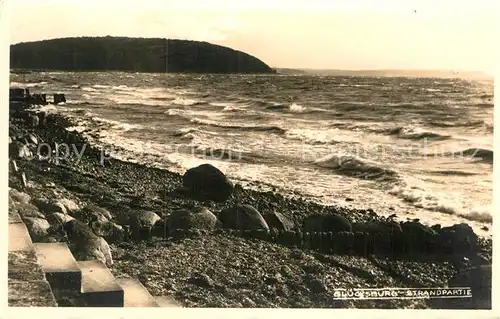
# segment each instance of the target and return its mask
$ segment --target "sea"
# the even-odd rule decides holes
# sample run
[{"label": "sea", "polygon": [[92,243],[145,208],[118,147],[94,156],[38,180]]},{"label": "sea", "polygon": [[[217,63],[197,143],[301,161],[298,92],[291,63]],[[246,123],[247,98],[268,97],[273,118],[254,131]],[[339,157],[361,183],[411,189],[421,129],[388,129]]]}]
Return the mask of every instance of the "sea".
[{"label": "sea", "polygon": [[398,220],[417,219],[426,223],[447,225],[466,222],[483,236],[491,236],[492,211],[493,113],[493,80],[472,80],[453,78],[367,77],[356,76],[160,74],[121,72],[32,72],[21,74],[11,74],[11,87],[28,87],[32,93],[64,93],[67,100],[65,104],[43,106],[44,111],[61,113],[75,118],[77,126],[70,128],[86,135],[91,143],[104,149],[114,157],[182,173],[187,169],[205,163],[213,164],[238,184],[262,190],[276,190],[288,194],[298,194],[320,203],[366,209],[388,216],[395,214]]}]

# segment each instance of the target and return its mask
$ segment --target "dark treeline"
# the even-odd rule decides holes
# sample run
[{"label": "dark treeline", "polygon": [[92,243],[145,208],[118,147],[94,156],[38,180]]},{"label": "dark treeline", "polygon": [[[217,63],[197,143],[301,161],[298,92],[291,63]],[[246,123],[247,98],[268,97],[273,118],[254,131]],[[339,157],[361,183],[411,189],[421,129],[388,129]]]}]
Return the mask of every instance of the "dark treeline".
[{"label": "dark treeline", "polygon": [[17,69],[43,69],[81,71],[94,71],[113,70],[143,72],[175,72],[198,73],[276,73],[273,69],[257,58],[248,54],[225,47],[204,42],[183,40],[171,40],[156,38],[141,38],[111,37],[85,37],[56,39],[15,44],[10,46],[10,67]]}]

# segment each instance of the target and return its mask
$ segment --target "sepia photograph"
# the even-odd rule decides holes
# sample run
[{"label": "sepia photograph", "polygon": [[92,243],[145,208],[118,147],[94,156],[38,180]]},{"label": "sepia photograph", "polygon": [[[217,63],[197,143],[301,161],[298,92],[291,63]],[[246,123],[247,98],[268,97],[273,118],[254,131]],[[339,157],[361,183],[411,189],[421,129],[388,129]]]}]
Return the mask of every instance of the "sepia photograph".
[{"label": "sepia photograph", "polygon": [[361,0],[315,1],[133,0],[2,0],[0,5],[8,78],[8,139],[8,307],[267,308],[492,310],[493,172],[493,139],[495,31],[495,1]]}]

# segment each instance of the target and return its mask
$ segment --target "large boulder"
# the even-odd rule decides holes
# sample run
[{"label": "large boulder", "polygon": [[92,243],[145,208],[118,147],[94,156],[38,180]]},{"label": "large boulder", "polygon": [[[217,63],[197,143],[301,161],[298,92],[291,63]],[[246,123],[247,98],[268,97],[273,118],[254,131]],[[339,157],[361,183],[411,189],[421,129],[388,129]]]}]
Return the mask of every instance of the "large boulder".
[{"label": "large boulder", "polygon": [[221,222],[223,227],[228,229],[251,230],[264,230],[269,231],[269,227],[266,221],[257,209],[250,205],[237,205],[231,208],[221,211],[218,216],[218,217]]},{"label": "large boulder", "polygon": [[10,189],[9,192],[9,200],[14,201],[20,203],[27,204],[30,202],[31,198],[29,195],[23,192],[21,192],[15,189]]},{"label": "large boulder", "polygon": [[73,213],[73,217],[89,225],[94,222],[104,223],[109,221],[111,214],[106,210],[102,208],[93,205],[89,205]]},{"label": "large boulder", "polygon": [[125,240],[128,236],[127,230],[123,227],[113,222],[109,221],[99,222],[100,221],[90,222],[90,227],[95,234],[103,238],[107,241],[111,243],[121,242]]},{"label": "large boulder", "polygon": [[93,216],[101,216],[108,220],[112,220],[113,219],[113,215],[107,209],[94,205],[90,204],[85,206],[81,209],[78,211],[83,214],[87,214]]},{"label": "large boulder", "polygon": [[60,199],[57,201],[65,207],[68,214],[71,214],[79,210],[80,209],[77,203],[74,201],[70,199],[64,198]]},{"label": "large boulder", "polygon": [[285,231],[290,231],[294,229],[295,228],[295,224],[289,219],[282,214],[276,211],[273,212],[265,213],[264,212],[263,216],[269,227],[269,228],[274,229]]},{"label": "large boulder", "polygon": [[183,177],[183,185],[185,190],[194,198],[200,200],[211,200],[217,202],[222,202],[228,199],[232,194],[234,187],[233,183],[217,168],[209,164],[204,164],[187,170]]},{"label": "large boulder", "polygon": [[50,200],[45,198],[40,198],[33,200],[33,204],[44,214],[57,213],[67,214],[67,211],[65,206],[59,202],[54,200]]},{"label": "large boulder", "polygon": [[304,219],[302,229],[303,232],[331,232],[335,233],[340,232],[352,232],[352,226],[349,220],[341,215],[331,214],[318,214],[316,215],[311,215]]},{"label": "large boulder", "polygon": [[108,266],[113,266],[113,261],[111,251],[109,245],[104,238],[100,237],[96,237],[90,239],[83,245],[77,247],[74,251],[74,255],[75,259],[80,261],[91,260],[99,260]]},{"label": "large boulder", "polygon": [[452,252],[473,252],[477,250],[478,246],[478,237],[473,230],[469,225],[465,223],[461,223],[448,227],[441,228],[439,232],[440,243],[441,242],[445,249],[449,249],[451,253]]},{"label": "large boulder", "polygon": [[434,252],[437,247],[439,240],[437,232],[431,227],[425,225],[421,223],[417,220],[402,222],[400,224],[403,231],[403,237],[405,242],[406,248],[412,251],[430,252]]},{"label": "large boulder", "polygon": [[59,213],[51,213],[46,216],[47,221],[53,226],[57,226],[66,224],[66,223],[71,221],[75,219],[71,216],[65,214]]},{"label": "large boulder", "polygon": [[48,234],[48,232],[51,226],[47,220],[40,218],[24,218],[23,220],[33,241],[38,242],[43,240]]},{"label": "large boulder", "polygon": [[44,215],[39,211],[37,207],[31,204],[22,203],[16,202],[10,202],[9,205],[9,209],[12,213],[16,212],[17,213],[23,218],[44,218]]},{"label": "large boulder", "polygon": [[215,228],[220,226],[220,223],[215,215],[210,211],[206,208],[202,207],[195,207],[189,210],[185,209],[174,211],[167,219],[167,227],[171,235],[175,235],[175,230],[182,230],[184,231],[196,229],[201,230],[214,230]]},{"label": "large boulder", "polygon": [[78,260],[99,260],[109,266],[113,264],[110,247],[106,241],[102,237],[95,235],[88,225],[75,219],[66,223],[63,227],[64,230],[70,243],[70,248],[74,256]]},{"label": "large boulder", "polygon": [[161,220],[159,215],[151,211],[142,210],[134,213],[130,216],[128,225],[129,224],[131,232],[132,237],[137,240],[144,239],[149,239],[152,234],[152,230],[156,223]]}]

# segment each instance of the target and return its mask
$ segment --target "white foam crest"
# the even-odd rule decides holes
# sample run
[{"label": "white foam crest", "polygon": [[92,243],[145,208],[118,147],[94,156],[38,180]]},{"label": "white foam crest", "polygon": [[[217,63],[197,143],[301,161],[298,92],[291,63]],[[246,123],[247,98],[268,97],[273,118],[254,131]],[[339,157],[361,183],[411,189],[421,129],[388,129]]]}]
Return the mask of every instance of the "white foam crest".
[{"label": "white foam crest", "polygon": [[174,108],[173,108],[165,111],[164,113],[169,116],[184,116],[186,112],[185,110]]},{"label": "white foam crest", "polygon": [[201,102],[194,99],[182,98],[183,97],[178,97],[169,103],[171,103],[177,105],[189,106],[194,105],[201,103]]},{"label": "white foam crest", "polygon": [[129,87],[126,85],[120,85],[118,86],[112,86],[111,88],[115,90],[128,91],[132,91],[138,89],[134,87]]},{"label": "white foam crest", "polygon": [[90,87],[88,87],[84,86],[86,87],[81,87],[81,90],[84,91],[91,92],[95,92],[99,90],[95,90],[97,89]]},{"label": "white foam crest", "polygon": [[91,87],[95,88],[100,89],[110,88],[112,86],[108,85],[104,85],[96,84]]},{"label": "white foam crest", "polygon": [[289,111],[293,113],[302,113],[306,111],[307,109],[307,108],[299,104],[294,103],[289,106]]},{"label": "white foam crest", "polygon": [[493,209],[492,205],[484,205],[482,206],[474,207],[470,212],[466,213],[461,213],[460,216],[470,220],[473,220],[481,222],[492,223],[493,219],[492,214],[493,216]]},{"label": "white foam crest", "polygon": [[326,168],[332,168],[337,169],[341,168],[350,169],[366,169],[375,167],[379,167],[377,163],[352,155],[340,154],[331,154],[316,160],[315,163],[318,166]]},{"label": "white foam crest", "polygon": [[334,129],[310,128],[302,128],[300,129],[291,129],[286,131],[285,136],[286,138],[291,139],[300,140],[309,144],[328,144],[338,142],[346,142],[359,143],[359,138],[352,132],[348,131],[344,131],[336,128]]},{"label": "white foam crest", "polygon": [[113,129],[121,130],[122,131],[128,131],[132,129],[136,129],[141,128],[143,127],[140,125],[127,123],[114,120],[107,119],[95,116],[91,118],[93,121],[107,124],[111,125]]}]

